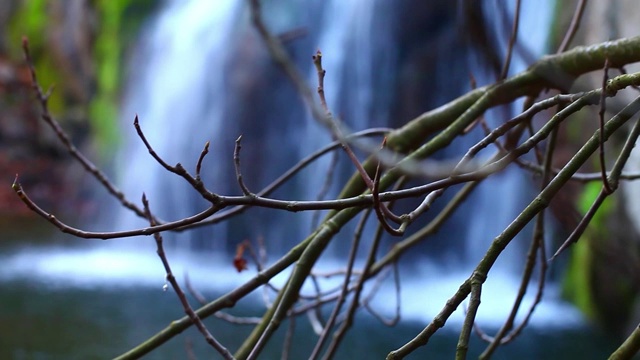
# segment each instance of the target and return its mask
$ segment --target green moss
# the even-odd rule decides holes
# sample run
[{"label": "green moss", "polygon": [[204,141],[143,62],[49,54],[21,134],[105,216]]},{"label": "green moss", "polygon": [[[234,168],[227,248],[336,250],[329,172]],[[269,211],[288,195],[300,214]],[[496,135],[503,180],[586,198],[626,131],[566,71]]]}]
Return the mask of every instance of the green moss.
[{"label": "green moss", "polygon": [[[92,136],[99,154],[105,157],[111,156],[111,149],[115,149],[119,139],[118,117],[123,79],[123,64],[124,52],[129,46],[143,22],[160,3],[156,1],[146,0],[135,1],[131,0],[96,0],[91,3],[96,12],[98,26],[92,52],[95,68],[95,92],[87,104],[66,104],[62,91],[54,91],[49,102],[50,111],[63,122],[65,113],[70,105],[75,108],[79,105],[88,110],[88,114]],[[24,0],[20,4],[7,27],[9,51],[11,56],[18,60],[23,58],[21,45],[23,36],[28,37],[31,52],[37,71],[39,81],[45,90],[52,85],[64,86],[64,79],[50,55],[47,40],[51,24],[47,0]]]},{"label": "green moss", "polygon": [[89,112],[91,123],[94,129],[98,149],[101,154],[108,155],[107,149],[112,148],[117,144],[118,91],[121,80],[120,76],[122,49],[120,44],[119,33],[122,11],[122,6],[127,3],[124,1],[100,0],[95,3],[100,19],[100,27],[94,49],[94,60],[96,65],[97,89],[95,97],[90,103]]},{"label": "green moss", "polygon": [[[583,215],[587,212],[602,189],[602,183],[599,181],[593,181],[586,184],[578,201],[578,209]],[[590,227],[604,230],[603,226],[607,215],[610,214],[614,206],[614,201],[612,197],[607,197],[602,204],[594,216],[590,224]]]},{"label": "green moss", "polygon": [[8,42],[10,50],[13,56],[17,58],[21,56],[22,52],[21,47],[21,36],[27,36],[30,40],[30,45],[33,52],[40,52],[43,48],[45,40],[44,36],[46,27],[48,23],[48,19],[46,11],[46,0],[31,0],[21,2],[21,4],[9,25],[8,32],[10,38]]},{"label": "green moss", "polygon": [[[47,27],[49,24],[49,18],[47,14],[47,2],[44,0],[30,0],[21,2],[16,12],[7,26],[7,33],[9,38],[7,42],[10,56],[17,61],[24,58],[22,46],[22,38],[27,37],[29,41],[29,47],[37,72],[39,82],[45,91],[50,87],[55,87],[56,84],[61,84],[63,80],[50,56],[47,56],[46,39]],[[49,106],[50,110],[54,115],[62,113],[64,109],[63,98],[60,92],[53,91],[49,101]]]},{"label": "green moss", "polygon": [[563,297],[570,301],[584,313],[589,319],[595,319],[597,314],[596,307],[591,296],[592,292],[589,269],[591,268],[592,259],[591,258],[592,253],[589,244],[589,240],[584,235],[571,249],[569,263],[566,274],[563,280]]},{"label": "green moss", "polygon": [[[596,319],[598,315],[598,310],[593,298],[593,292],[591,279],[593,275],[594,261],[594,241],[598,238],[607,238],[601,235],[607,232],[605,222],[607,217],[612,211],[615,205],[613,198],[608,197],[597,211],[587,229],[578,242],[571,247],[569,265],[563,283],[563,296],[575,304],[588,318]],[[598,181],[594,181],[587,184],[584,188],[577,205],[581,214],[585,214],[589,209],[598,195],[602,188],[602,183]]]},{"label": "green moss", "polygon": [[114,149],[119,142],[118,131],[119,96],[123,82],[123,59],[125,50],[142,23],[159,3],[155,1],[109,0],[97,0],[95,4],[100,20],[100,27],[94,50],[94,58],[97,70],[97,92],[89,107],[91,122],[95,132],[99,153],[110,156],[109,149]]}]

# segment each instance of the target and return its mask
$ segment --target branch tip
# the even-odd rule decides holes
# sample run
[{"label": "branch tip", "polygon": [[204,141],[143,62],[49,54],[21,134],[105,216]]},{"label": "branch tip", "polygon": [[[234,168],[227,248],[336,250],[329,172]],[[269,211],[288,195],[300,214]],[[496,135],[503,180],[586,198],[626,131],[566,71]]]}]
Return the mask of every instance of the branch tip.
[{"label": "branch tip", "polygon": [[29,48],[29,41],[27,36],[23,34],[22,39],[22,47],[25,57],[26,60],[28,64],[31,64],[31,60]]},{"label": "branch tip", "polygon": [[19,175],[16,173],[14,180],[12,184],[12,189],[15,191],[19,191],[20,187],[19,180]]}]

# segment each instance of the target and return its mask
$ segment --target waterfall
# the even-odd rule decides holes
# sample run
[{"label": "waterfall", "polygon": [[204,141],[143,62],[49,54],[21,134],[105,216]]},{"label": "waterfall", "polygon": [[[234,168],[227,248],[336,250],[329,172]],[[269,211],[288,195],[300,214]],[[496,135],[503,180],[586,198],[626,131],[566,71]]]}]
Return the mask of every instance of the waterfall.
[{"label": "waterfall", "polygon": [[[145,191],[157,216],[168,218],[176,218],[192,212],[196,198],[180,178],[170,176],[153,160],[131,126],[133,118],[137,114],[146,136],[157,152],[171,165],[181,161],[192,172],[198,153],[210,137],[220,133],[226,105],[224,96],[225,86],[224,68],[228,65],[229,57],[227,53],[220,50],[232,47],[233,35],[237,30],[235,24],[240,8],[237,1],[188,2],[172,1],[167,4],[150,29],[143,34],[135,57],[131,62],[130,78],[131,84],[125,98],[123,116],[127,124],[123,133],[126,137],[119,162],[124,165],[121,174],[124,192],[137,200]],[[116,223],[125,227],[140,226],[141,222],[129,213],[120,212]],[[212,139],[211,151],[218,157],[226,156],[229,151],[216,139]],[[206,173],[211,182],[219,184],[225,181],[221,171],[210,172]]]},{"label": "waterfall", "polygon": [[[180,178],[168,173],[151,158],[130,125],[136,113],[144,132],[157,153],[170,164],[181,163],[192,173],[205,141],[211,141],[210,153],[203,164],[203,178],[209,189],[222,194],[239,194],[232,163],[233,143],[238,136],[243,134],[243,174],[250,188],[256,192],[300,159],[331,141],[328,133],[311,118],[291,85],[272,61],[251,25],[244,1],[190,1],[170,1],[142,35],[130,66],[130,81],[122,114],[125,138],[119,161],[120,182],[126,195],[135,200],[145,191],[157,216],[174,220],[203,210],[207,204]],[[449,5],[435,5],[431,9],[417,1],[405,1],[401,6],[390,0],[323,1],[264,3],[264,13],[270,29],[279,35],[293,29],[303,29],[304,36],[287,41],[286,46],[299,69],[308,74],[309,83],[314,86],[315,72],[310,63],[310,55],[321,48],[327,75],[325,84],[329,106],[354,131],[376,126],[398,126],[420,113],[449,101],[470,89],[468,73],[472,73],[480,86],[495,81],[495,74],[486,71],[487,62],[463,41],[453,25],[459,14]],[[440,232],[410,256],[419,259],[411,271],[418,271],[428,283],[410,276],[404,291],[403,316],[422,318],[432,316],[438,309],[425,309],[425,303],[412,303],[426,287],[434,296],[433,306],[438,308],[467,275],[493,239],[524,207],[533,192],[524,174],[509,170],[483,183]],[[305,237],[311,227],[311,216],[252,209],[247,216],[193,232],[166,235],[168,239],[200,249],[209,248],[217,254],[232,251],[242,240],[264,237],[271,255],[277,256],[285,249]],[[479,315],[480,322],[500,319],[516,291],[524,244],[516,239],[492,271],[493,280],[488,282]],[[513,55],[510,75],[523,70],[531,60],[526,54],[543,54],[552,11],[550,1],[524,1],[520,29],[538,29],[518,38],[525,45]],[[324,157],[273,196],[288,199],[315,199],[331,161]],[[566,305],[553,302],[541,304],[537,315],[545,322],[563,312],[565,325],[580,317]],[[456,159],[481,137],[478,129],[437,155],[441,159]],[[503,48],[508,39],[510,23],[490,20],[489,36]],[[145,222],[124,211],[118,213],[117,229],[145,226]],[[496,0],[482,3],[483,15],[490,19],[500,18],[497,9],[504,3]],[[486,121],[495,126],[517,108],[489,111]],[[345,162],[338,164],[338,177],[345,179],[354,170]],[[335,181],[331,191],[335,196],[342,181]],[[507,2],[506,13],[514,14],[513,2]],[[550,285],[546,296],[558,296]],[[443,205],[435,204],[434,213]]]},{"label": "waterfall", "polygon": [[[123,112],[125,138],[119,161],[119,173],[124,193],[136,200],[144,191],[159,217],[170,219],[184,217],[204,207],[205,203],[184,181],[168,173],[154,161],[130,125],[136,113],[147,138],[154,148],[169,164],[182,163],[192,172],[198,155],[206,141],[211,141],[210,154],[203,165],[203,178],[207,186],[221,194],[239,194],[232,164],[233,141],[243,134],[243,172],[245,180],[252,190],[257,191],[305,156],[330,142],[330,135],[310,117],[289,82],[271,62],[264,46],[249,22],[247,11],[239,1],[202,2],[198,1],[175,1],[169,3],[141,38],[138,49],[131,63],[131,77]],[[378,19],[391,8],[390,2],[343,1],[265,4],[266,19],[276,33],[301,27],[306,35],[287,44],[298,66],[313,78],[309,49],[321,48],[324,53],[325,68],[329,69],[326,82],[328,100],[351,128],[359,130],[387,122],[390,97],[382,91],[374,93],[373,88],[388,89],[392,79],[375,75],[390,73],[394,55],[386,51],[391,45],[390,19]],[[271,246],[279,250],[291,243],[281,239],[298,239],[311,229],[310,216],[269,213],[263,216],[264,210],[254,209],[252,219],[235,219],[210,229],[176,236],[187,239],[194,246],[228,250],[245,238],[268,237]],[[287,198],[314,199],[324,182],[322,175],[331,164],[326,156],[273,196]],[[116,228],[128,228],[144,225],[144,221],[119,211]],[[353,169],[339,165],[344,179]],[[340,182],[333,185],[333,194],[338,193]],[[287,223],[286,227],[272,227],[273,223]]]}]

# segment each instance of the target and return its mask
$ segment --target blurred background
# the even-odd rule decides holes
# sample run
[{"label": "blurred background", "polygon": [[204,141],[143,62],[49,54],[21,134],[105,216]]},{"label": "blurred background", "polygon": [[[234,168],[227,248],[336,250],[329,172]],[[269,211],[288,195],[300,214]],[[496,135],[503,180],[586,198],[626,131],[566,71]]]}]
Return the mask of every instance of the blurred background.
[{"label": "blurred background", "polygon": [[[80,359],[113,357],[138,344],[184,314],[173,292],[163,291],[164,273],[151,238],[129,238],[103,242],[65,236],[27,209],[10,187],[16,175],[33,201],[71,226],[100,232],[145,227],[145,222],[123,209],[71,157],[42,120],[21,47],[23,36],[27,36],[40,83],[45,89],[54,86],[48,107],[75,143],[135,203],[145,191],[157,216],[173,220],[201,211],[207,205],[188,186],[156,164],[136,136],[131,123],[136,115],[153,147],[170,164],[181,162],[191,172],[205,141],[211,141],[211,153],[204,164],[203,177],[213,192],[240,195],[233,170],[233,142],[243,134],[243,174],[250,189],[259,190],[302,158],[331,141],[329,135],[311,119],[290,83],[272,61],[250,22],[244,0],[82,1],[7,0],[0,3],[0,166],[3,183],[0,194],[0,359]],[[262,5],[267,26],[282,39],[299,69],[315,84],[310,56],[321,48],[327,73],[326,88],[329,105],[353,131],[376,127],[395,127],[470,90],[470,74],[480,86],[494,82],[501,68],[515,12],[516,0],[459,1],[379,0],[321,1],[265,0]],[[573,358],[598,359],[608,355],[637,323],[638,245],[632,206],[614,198],[608,202],[577,247],[552,267],[544,299],[519,339],[496,352],[496,358]],[[536,185],[531,176],[512,168],[481,187],[443,229],[409,255],[403,265],[401,323],[390,329],[363,312],[338,358],[379,358],[408,341],[429,322],[468,274],[492,240],[530,200]],[[309,232],[315,221],[311,214],[292,214],[253,209],[244,216],[186,233],[167,234],[169,259],[180,282],[188,275],[191,283],[211,300],[249,279],[252,273],[237,273],[232,266],[233,252],[241,241],[263,239],[272,262]],[[518,41],[509,74],[518,73],[544,54],[555,52],[573,15],[578,1],[523,0]],[[477,323],[491,334],[501,326],[516,294],[529,228],[500,261],[486,285]],[[591,0],[586,8],[582,28],[572,45],[589,44],[637,34],[632,1]],[[328,192],[334,196],[353,170],[346,160],[323,158],[273,195],[280,199],[315,199],[330,168],[336,177]],[[567,188],[552,209],[549,247],[561,243],[600,189],[597,185]],[[188,358],[189,348],[201,357],[212,357],[200,334],[190,330],[147,357],[161,359]],[[463,313],[460,308],[447,325],[417,357],[453,354]],[[252,328],[208,319],[209,330],[233,351]],[[567,128],[557,162],[566,161],[591,127]],[[304,358],[316,335],[303,318],[291,358]],[[481,137],[479,129],[436,156],[439,160],[455,159]],[[257,294],[244,299],[231,313],[260,317],[265,305]],[[333,245],[320,268],[331,271],[342,266],[346,245]],[[518,112],[520,103],[490,111],[486,120],[494,126]],[[393,316],[393,295],[381,295],[372,302],[384,315]],[[599,78],[579,80],[576,89],[598,86]],[[485,346],[474,336],[470,355],[477,356]],[[272,359],[281,356],[277,339],[270,349]],[[511,196],[495,199],[496,189],[507,189]],[[531,303],[535,291],[532,287],[525,302]]]}]

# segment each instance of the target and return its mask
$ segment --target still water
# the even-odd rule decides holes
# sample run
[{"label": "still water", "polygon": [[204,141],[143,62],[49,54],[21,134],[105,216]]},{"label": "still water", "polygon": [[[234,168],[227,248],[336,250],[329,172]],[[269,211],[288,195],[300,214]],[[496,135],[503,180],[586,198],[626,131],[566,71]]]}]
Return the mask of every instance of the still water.
[{"label": "still water", "polygon": [[[162,266],[152,250],[150,239],[139,238],[124,245],[79,245],[88,243],[79,240],[59,245],[25,245],[25,241],[2,245],[0,252],[0,359],[107,359],[117,356],[151,336],[184,314],[176,296],[171,290],[163,291],[164,277]],[[555,300],[541,305],[532,323],[515,342],[501,348],[493,358],[499,359],[605,359],[617,345],[615,340],[591,326],[570,306]],[[453,280],[447,290],[442,277],[435,279],[403,283],[402,321],[395,327],[385,327],[368,314],[361,313],[337,356],[338,359],[381,359],[417,334],[455,289]],[[225,258],[168,249],[178,279],[184,285],[184,275],[188,273],[192,283],[210,300],[252,276],[248,271],[238,275]],[[197,331],[190,329],[146,357],[150,359],[187,359],[187,348],[193,349],[198,358],[213,358],[217,356]],[[451,358],[455,350],[460,322],[454,317],[429,343],[409,358]],[[489,313],[479,314],[479,324],[490,334],[504,317],[511,297],[487,289],[483,294],[483,306],[488,305]],[[213,335],[231,350],[236,349],[251,330],[251,326],[231,325],[218,319],[207,319],[206,323]],[[307,358],[311,347],[317,338],[303,315],[296,323],[291,359]],[[262,299],[257,295],[245,299],[228,312],[240,316],[260,316],[264,310]],[[284,324],[263,359],[279,359],[286,325]],[[476,336],[472,336],[470,358],[477,357],[486,345]],[[492,299],[510,298],[495,307],[506,307],[502,313],[491,310],[491,293],[498,295]],[[375,306],[385,313],[383,298]],[[190,298],[193,307],[197,302]]]}]

